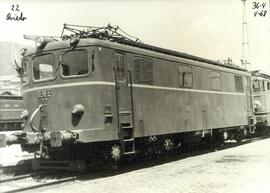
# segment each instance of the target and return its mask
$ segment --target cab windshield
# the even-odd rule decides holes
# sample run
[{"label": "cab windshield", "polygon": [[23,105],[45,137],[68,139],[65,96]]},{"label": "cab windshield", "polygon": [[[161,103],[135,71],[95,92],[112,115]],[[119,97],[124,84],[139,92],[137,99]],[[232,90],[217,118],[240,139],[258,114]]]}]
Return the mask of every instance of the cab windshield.
[{"label": "cab windshield", "polygon": [[[89,67],[88,58],[88,51],[85,49],[79,49],[77,50],[71,50],[60,52],[60,56],[57,52],[57,54],[49,53],[38,55],[33,57],[32,62],[33,60],[32,72],[33,76],[33,80],[38,82],[41,81],[45,81],[55,79],[59,72],[60,73],[62,78],[68,78],[79,77],[88,75],[90,71]],[[92,62],[93,64],[94,57],[92,54]]]},{"label": "cab windshield", "polygon": [[53,67],[54,63],[54,55],[52,54],[47,54],[43,55],[37,56],[33,58],[33,72],[34,80],[39,80],[50,79],[54,77],[54,71]]},{"label": "cab windshield", "polygon": [[85,50],[71,50],[73,51],[68,51],[63,54],[61,58],[62,58],[62,75],[65,76],[75,76],[88,74],[89,70],[88,68],[88,64],[87,51]]},{"label": "cab windshield", "polygon": [[259,85],[260,81],[258,80],[253,80],[253,91],[256,92],[260,91],[260,83]]}]

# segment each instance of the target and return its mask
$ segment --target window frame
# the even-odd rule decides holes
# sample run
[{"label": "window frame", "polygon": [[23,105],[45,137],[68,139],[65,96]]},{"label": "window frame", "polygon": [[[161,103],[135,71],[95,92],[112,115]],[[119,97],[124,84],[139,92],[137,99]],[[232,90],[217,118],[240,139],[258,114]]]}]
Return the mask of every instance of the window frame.
[{"label": "window frame", "polygon": [[[87,77],[91,75],[93,71],[92,68],[92,62],[91,64],[92,58],[92,54],[89,54],[89,49],[83,48],[80,48],[76,49],[71,49],[73,50],[68,49],[62,50],[59,55],[59,63],[61,62],[60,66],[59,67],[59,74],[62,80],[63,79],[69,79],[80,78]],[[62,58],[64,53],[72,52],[74,51],[85,51],[87,55],[87,62],[88,72],[85,74],[79,75],[75,75],[65,76],[63,75],[62,62]]]},{"label": "window frame", "polygon": [[[211,86],[211,90],[216,91],[222,91],[222,73],[219,71],[211,71],[210,74],[210,80]],[[214,78],[212,77],[218,77],[216,75],[214,76],[213,73],[218,74],[219,74],[218,79],[219,79],[220,83],[220,87],[218,88],[213,88],[213,80],[218,78]]]},{"label": "window frame", "polygon": [[[146,57],[140,55],[136,55],[134,56],[133,57],[133,82],[136,84],[140,84],[153,85],[154,79],[154,63],[152,58]],[[140,80],[137,80],[136,77],[136,72],[135,70],[136,66],[135,61],[136,59],[148,61],[150,61],[151,65],[151,81],[150,79],[148,80],[141,80],[141,76],[142,77],[144,72],[142,70],[142,66],[140,63]],[[148,73],[147,71],[146,73]]]},{"label": "window frame", "polygon": [[[234,77],[235,90],[236,92],[240,92],[243,93],[244,91],[244,87],[243,76],[235,74]],[[237,88],[236,79],[237,81],[236,77],[241,78],[241,84],[242,82],[241,86],[241,90]]]},{"label": "window frame", "polygon": [[267,91],[267,81],[265,80],[263,80],[263,91]]},{"label": "window frame", "polygon": [[[194,77],[193,70],[193,66],[189,65],[178,64],[178,86],[179,88],[183,88],[192,89],[194,85]],[[191,86],[185,86],[185,76],[183,75],[187,74],[191,75],[191,81],[192,79]],[[189,73],[188,71],[181,71],[180,70],[181,68],[182,67],[188,68],[190,69]],[[181,83],[180,80],[180,72],[181,72],[182,74],[183,82],[182,80],[182,85],[179,83]]]},{"label": "window frame", "polygon": [[[32,79],[34,83],[45,82],[52,81],[56,79],[57,77],[55,73],[55,65],[57,64],[56,61],[57,56],[56,58],[55,53],[49,52],[43,52],[45,53],[38,54],[34,56],[31,58],[32,62]],[[53,69],[53,77],[42,79],[35,79],[34,76],[34,58],[42,56],[44,56],[45,55],[52,55],[53,57],[54,64],[52,65]]]},{"label": "window frame", "polygon": [[[123,60],[124,74],[124,78],[123,80],[119,79],[117,79],[118,82],[122,82],[123,83],[127,81],[127,76],[128,76],[127,72],[128,74],[127,70],[126,57],[124,52],[116,50],[114,54],[115,64],[115,68],[117,65],[116,57],[117,55],[121,55],[123,56]],[[116,68],[115,71],[117,72]]]},{"label": "window frame", "polygon": [[[23,86],[28,85],[30,83],[31,77],[31,73],[30,75],[31,70],[29,70],[30,66],[30,61],[27,57],[26,59],[23,59],[22,63],[21,61],[22,66],[24,62],[25,64],[25,62],[29,65],[26,66],[27,76],[27,80],[24,84],[23,79],[23,75],[22,73],[21,76],[21,81]],[[23,66],[22,69],[23,70]],[[23,71],[21,72],[23,73]]]},{"label": "window frame", "polygon": [[[252,90],[253,92],[257,92],[261,91],[260,84],[259,80],[258,79],[254,79],[253,81],[252,79]],[[256,85],[259,87],[254,87]],[[257,82],[256,83],[256,84],[253,83]]]}]

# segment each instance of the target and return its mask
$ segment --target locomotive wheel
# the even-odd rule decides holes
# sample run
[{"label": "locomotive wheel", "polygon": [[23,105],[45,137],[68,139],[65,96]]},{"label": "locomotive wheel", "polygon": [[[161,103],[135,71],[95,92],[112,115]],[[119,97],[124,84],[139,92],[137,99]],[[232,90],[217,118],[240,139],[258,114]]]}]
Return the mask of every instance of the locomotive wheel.
[{"label": "locomotive wheel", "polygon": [[246,128],[245,130],[244,128],[243,133],[244,138],[246,138],[248,136],[248,132]]},{"label": "locomotive wheel", "polygon": [[236,141],[237,143],[241,143],[243,138],[239,135],[236,136]]},{"label": "locomotive wheel", "polygon": [[223,134],[223,141],[224,141],[228,140],[229,136],[228,132],[224,131]]},{"label": "locomotive wheel", "polygon": [[120,146],[115,144],[116,145],[113,145],[110,152],[111,156],[112,159],[116,161],[120,160],[121,156],[121,150]]},{"label": "locomotive wheel", "polygon": [[241,143],[243,139],[243,135],[242,131],[238,131],[235,135],[236,135],[235,138],[235,139],[237,143]]},{"label": "locomotive wheel", "polygon": [[172,140],[168,138],[167,137],[164,141],[164,148],[166,152],[167,150],[167,152],[173,149],[174,144]]},{"label": "locomotive wheel", "polygon": [[155,136],[150,136],[146,143],[146,148],[147,150],[143,152],[147,155],[157,155],[161,153],[162,145],[163,145],[162,140],[159,139]]}]

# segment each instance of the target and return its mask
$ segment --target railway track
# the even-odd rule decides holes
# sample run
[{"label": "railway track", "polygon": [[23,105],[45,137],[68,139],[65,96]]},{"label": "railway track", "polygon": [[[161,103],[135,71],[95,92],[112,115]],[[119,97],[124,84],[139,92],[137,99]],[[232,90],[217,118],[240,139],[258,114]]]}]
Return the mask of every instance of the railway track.
[{"label": "railway track", "polygon": [[31,165],[31,160],[22,160],[21,162],[15,165],[0,166],[0,181],[3,180],[3,177],[15,176],[20,175],[28,174],[33,172]]},{"label": "railway track", "polygon": [[[209,153],[239,146],[258,141],[270,137],[269,135],[247,139],[240,143],[232,142],[228,142],[221,146],[217,147],[200,148],[188,151],[183,152],[180,154],[176,153],[171,156],[152,157],[149,159],[138,158],[129,160],[126,161],[117,171],[112,169],[110,170],[105,166],[100,167],[99,169],[93,170],[93,168],[89,169],[83,173],[59,172],[53,171],[48,171],[34,172],[16,176],[12,176],[6,179],[0,180],[0,193],[12,193],[19,192],[36,191],[41,188],[48,187],[68,182],[73,182],[84,179],[87,180],[96,179],[102,177],[106,177],[124,173],[140,169],[151,167],[157,165],[171,162],[187,158],[187,157],[198,156],[202,154]],[[8,166],[10,170],[13,166]]]},{"label": "railway track", "polygon": [[29,190],[33,191],[39,188],[46,187],[63,183],[68,182],[74,181],[88,176],[89,174],[78,175],[74,176],[62,177],[57,177],[53,178],[51,175],[44,177],[42,173],[38,173],[40,174],[30,175],[25,175],[19,176],[14,179],[7,179],[0,182],[1,187],[0,192],[3,193],[10,193],[21,192]]},{"label": "railway track", "polygon": [[41,174],[46,174],[49,172],[47,171],[42,171],[40,172],[36,172],[20,175],[14,176],[3,178],[5,179],[0,180],[0,184],[7,183],[5,182],[10,182],[19,180],[29,178],[36,176],[43,175]]}]

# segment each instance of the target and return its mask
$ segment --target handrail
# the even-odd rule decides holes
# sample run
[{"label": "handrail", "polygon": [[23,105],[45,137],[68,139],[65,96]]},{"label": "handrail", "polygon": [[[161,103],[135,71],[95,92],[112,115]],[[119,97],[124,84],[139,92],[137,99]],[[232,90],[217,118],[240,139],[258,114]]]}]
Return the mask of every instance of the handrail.
[{"label": "handrail", "polygon": [[40,104],[37,108],[32,114],[29,121],[30,125],[31,128],[33,132],[38,132],[38,130],[33,123],[33,120],[37,113],[42,109],[43,105],[44,104]]}]

